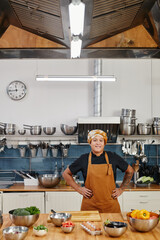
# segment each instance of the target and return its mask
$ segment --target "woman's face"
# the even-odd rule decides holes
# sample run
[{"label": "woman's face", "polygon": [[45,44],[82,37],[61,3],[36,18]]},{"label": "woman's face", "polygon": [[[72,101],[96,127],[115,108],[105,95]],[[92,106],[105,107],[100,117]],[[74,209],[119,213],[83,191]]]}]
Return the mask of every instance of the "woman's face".
[{"label": "woman's face", "polygon": [[90,144],[92,151],[94,154],[101,154],[104,150],[104,146],[105,146],[104,142],[104,138],[100,136],[95,136],[92,140]]}]

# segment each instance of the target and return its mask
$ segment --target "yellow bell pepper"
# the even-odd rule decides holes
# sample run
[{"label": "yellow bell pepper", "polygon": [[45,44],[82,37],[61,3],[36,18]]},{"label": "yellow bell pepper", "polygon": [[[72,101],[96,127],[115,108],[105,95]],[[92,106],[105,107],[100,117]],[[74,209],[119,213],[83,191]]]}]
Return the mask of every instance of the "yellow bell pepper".
[{"label": "yellow bell pepper", "polygon": [[142,211],[141,209],[137,215],[137,218],[140,219],[146,220],[150,218],[150,212],[146,211],[148,210],[142,209]]},{"label": "yellow bell pepper", "polygon": [[132,218],[137,218],[137,214],[138,214],[140,210],[136,209],[132,211],[130,215]]}]

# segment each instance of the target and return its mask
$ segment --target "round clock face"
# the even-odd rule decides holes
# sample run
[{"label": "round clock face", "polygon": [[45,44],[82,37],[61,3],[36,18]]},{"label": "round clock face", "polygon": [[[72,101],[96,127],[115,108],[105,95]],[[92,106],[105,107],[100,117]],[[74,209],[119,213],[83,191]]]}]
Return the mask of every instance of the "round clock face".
[{"label": "round clock face", "polygon": [[26,94],[27,90],[26,86],[23,82],[19,81],[14,81],[10,83],[7,88],[7,93],[11,99],[15,100],[19,100],[23,98],[24,98],[24,97]]}]

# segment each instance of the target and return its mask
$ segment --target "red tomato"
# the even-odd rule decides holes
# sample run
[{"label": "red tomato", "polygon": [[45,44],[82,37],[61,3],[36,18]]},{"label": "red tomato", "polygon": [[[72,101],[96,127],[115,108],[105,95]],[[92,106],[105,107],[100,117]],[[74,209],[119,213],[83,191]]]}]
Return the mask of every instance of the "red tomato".
[{"label": "red tomato", "polygon": [[75,224],[70,221],[65,221],[67,222],[63,222],[62,225],[62,226],[66,227],[75,226],[73,225]]}]

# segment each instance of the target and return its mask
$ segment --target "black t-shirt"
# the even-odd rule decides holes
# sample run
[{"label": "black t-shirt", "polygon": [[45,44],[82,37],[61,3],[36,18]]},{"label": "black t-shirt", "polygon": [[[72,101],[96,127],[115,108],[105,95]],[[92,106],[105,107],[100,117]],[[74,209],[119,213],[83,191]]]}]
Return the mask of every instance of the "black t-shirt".
[{"label": "black t-shirt", "polygon": [[[88,165],[88,161],[89,153],[82,155],[72,163],[69,167],[70,170],[73,175],[75,175],[80,171],[81,171],[85,182],[87,174]],[[109,163],[112,164],[113,174],[114,172],[114,178],[116,182],[116,170],[117,168],[124,172],[126,171],[128,167],[128,163],[121,157],[115,153],[114,152],[106,151],[106,152],[108,155]],[[92,153],[91,163],[94,164],[104,164],[106,163],[105,156],[105,152],[103,152],[100,156],[96,156],[96,155]]]}]

